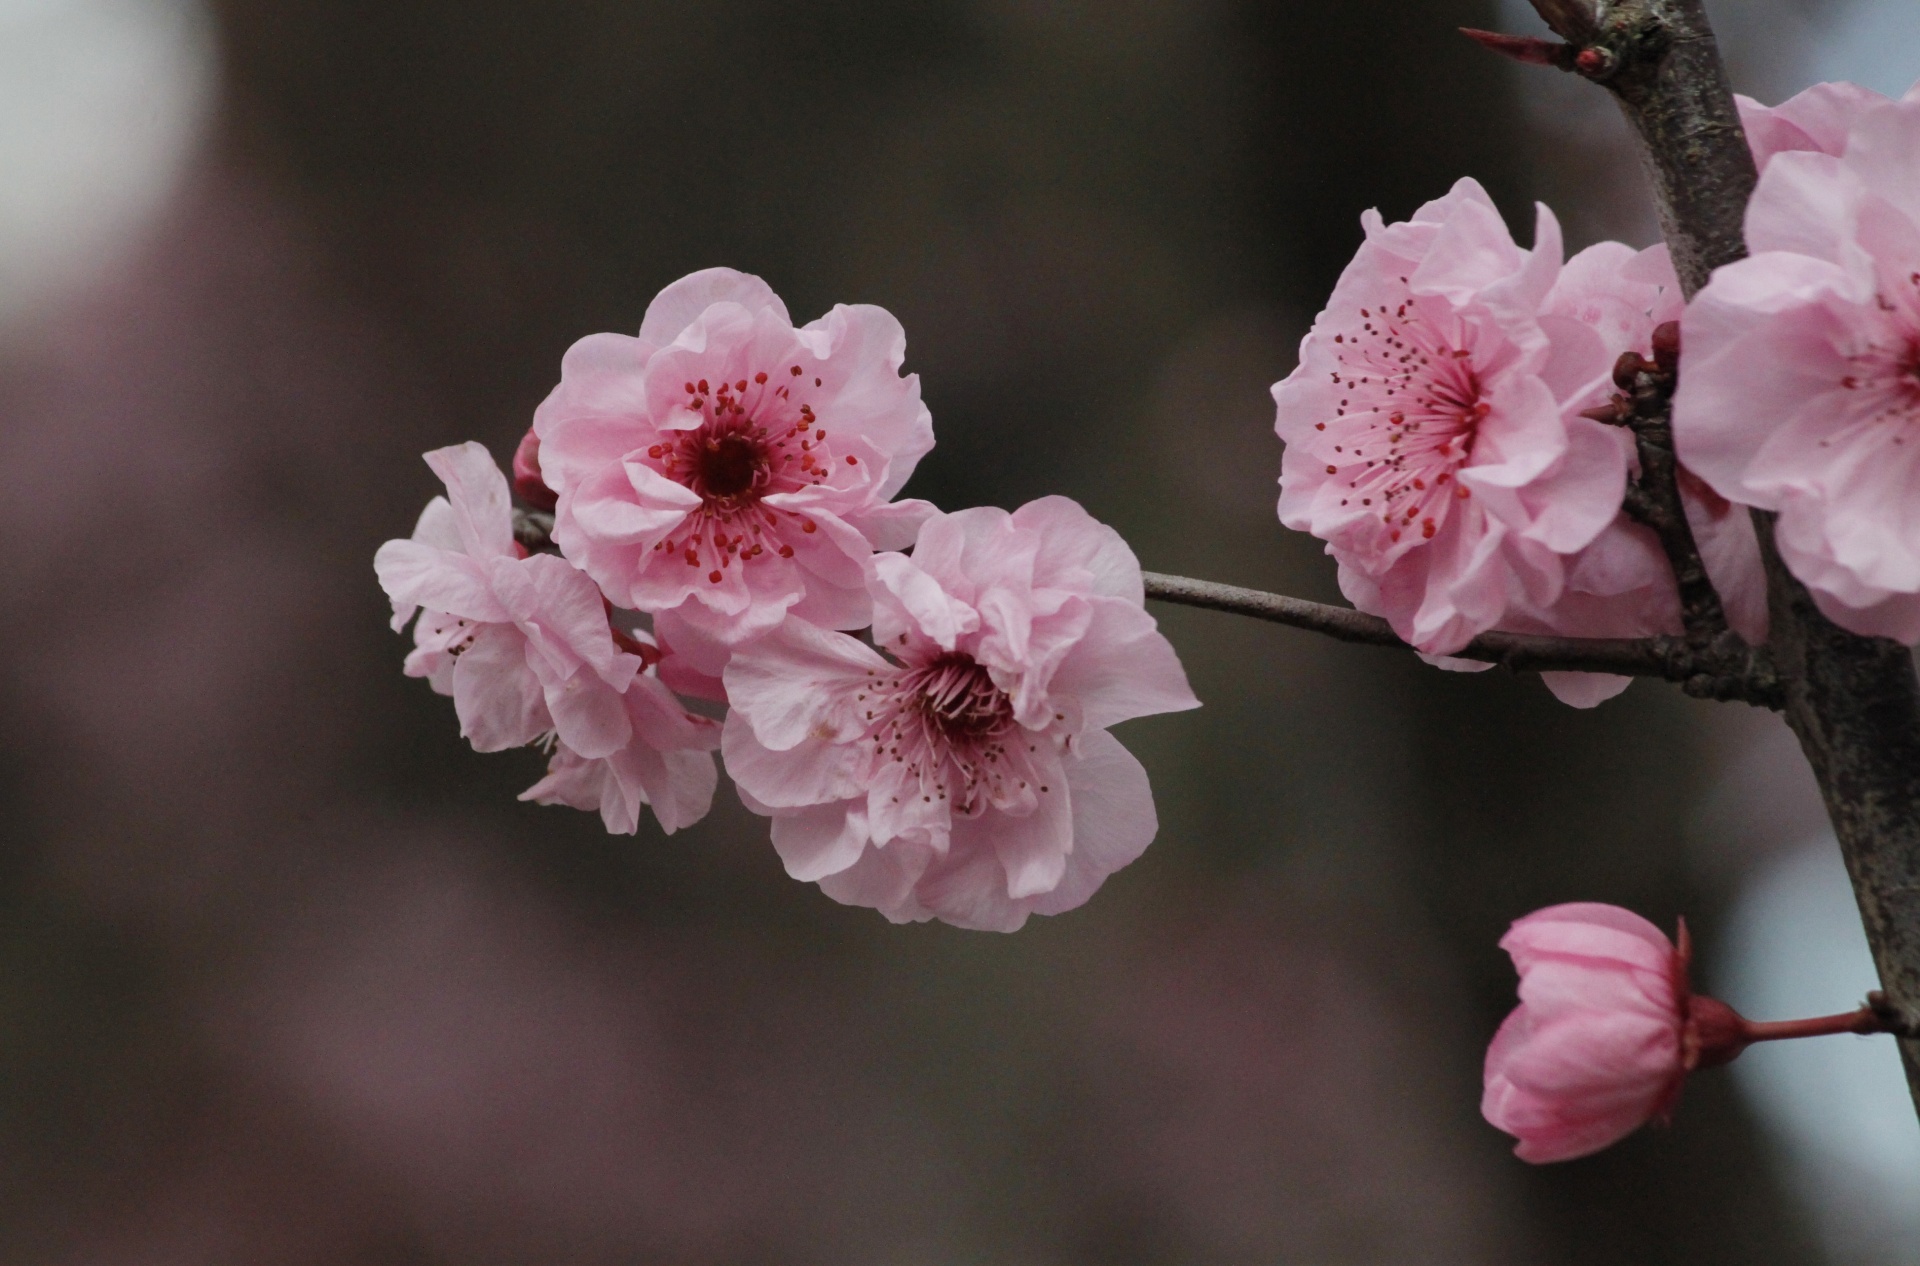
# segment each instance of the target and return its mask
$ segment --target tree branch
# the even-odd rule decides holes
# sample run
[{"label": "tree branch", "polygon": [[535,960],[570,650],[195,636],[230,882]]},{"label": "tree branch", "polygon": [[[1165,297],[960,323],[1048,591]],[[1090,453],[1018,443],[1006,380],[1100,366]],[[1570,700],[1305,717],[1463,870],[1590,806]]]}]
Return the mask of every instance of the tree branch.
[{"label": "tree branch", "polygon": [[[1779,685],[1768,664],[1694,648],[1681,638],[1593,639],[1496,632],[1481,635],[1449,657],[1493,664],[1515,671],[1576,671],[1658,678],[1682,684],[1688,694],[1779,707]],[[1314,632],[1345,642],[1412,650],[1383,619],[1351,609],[1209,581],[1145,572],[1146,596],[1156,600],[1238,614]]]},{"label": "tree branch", "polygon": [[[1850,634],[1823,618],[1805,588],[1787,570],[1774,543],[1772,514],[1754,513],[1769,582],[1772,654],[1784,687],[1784,713],[1816,775],[1847,864],[1889,1006],[1903,1032],[1920,1032],[1920,683],[1910,651],[1893,642]],[[1744,257],[1743,219],[1757,177],[1701,0],[1617,0],[1604,6],[1594,44],[1604,54],[1581,64],[1580,73],[1608,84],[1642,143],[1645,162],[1659,202],[1660,219],[1688,298],[1704,285],[1713,269]],[[1900,1045],[1911,1092],[1920,1107],[1920,1041],[1903,1036]]]}]

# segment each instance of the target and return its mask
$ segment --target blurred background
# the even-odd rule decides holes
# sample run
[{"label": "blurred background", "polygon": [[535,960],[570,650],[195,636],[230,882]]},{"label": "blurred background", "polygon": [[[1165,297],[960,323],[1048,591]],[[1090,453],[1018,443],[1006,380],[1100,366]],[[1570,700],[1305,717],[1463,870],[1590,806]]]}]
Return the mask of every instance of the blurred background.
[{"label": "blurred background", "polygon": [[[764,274],[803,320],[839,301],[881,303],[903,318],[940,442],[909,491],[952,507],[1069,493],[1126,534],[1148,567],[1334,598],[1330,563],[1273,518],[1278,453],[1266,394],[1377,206],[1394,219],[1474,174],[1527,235],[1532,198],[1551,200],[1578,244],[1654,236],[1626,131],[1603,93],[1479,53],[1454,26],[1535,27],[1519,0],[708,0],[0,0],[0,452],[12,544],[0,566],[0,1261],[37,1264],[872,1263],[1886,1263],[1920,1261],[1920,1141],[1889,1043],[1839,1038],[1760,1051],[1692,1085],[1678,1123],[1581,1163],[1529,1169],[1477,1115],[1482,1045],[1514,998],[1498,935],[1518,914],[1558,900],[1609,900],[1695,926],[1709,983],[1763,1019],[1851,1007],[1873,978],[1811,782],[1777,720],[1645,685],[1590,713],[1561,708],[1532,680],[1444,675],[1403,657],[1194,611],[1159,610],[1207,707],[1123,729],[1156,783],[1161,838],[1086,908],[1005,937],[887,923],[793,882],[729,790],[695,830],[610,839],[593,816],[515,803],[540,759],[468,751],[447,702],[405,677],[370,560],[436,490],[420,452],[475,437],[506,458],[577,336],[633,328],[662,284],[714,263]],[[1737,85],[1767,101],[1839,76],[1897,94],[1920,73],[1920,11],[1907,0],[1719,0]]]}]

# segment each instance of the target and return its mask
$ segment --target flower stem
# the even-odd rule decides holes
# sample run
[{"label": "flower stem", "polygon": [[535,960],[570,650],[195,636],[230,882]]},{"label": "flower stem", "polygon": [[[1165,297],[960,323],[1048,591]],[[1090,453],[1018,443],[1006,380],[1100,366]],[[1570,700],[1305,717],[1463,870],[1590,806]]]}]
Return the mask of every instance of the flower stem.
[{"label": "flower stem", "polygon": [[1870,1006],[1864,1005],[1857,1010],[1846,1013],[1787,1021],[1765,1022],[1746,1021],[1742,1036],[1749,1043],[1848,1033],[1863,1035],[1890,1032],[1887,1018]]}]

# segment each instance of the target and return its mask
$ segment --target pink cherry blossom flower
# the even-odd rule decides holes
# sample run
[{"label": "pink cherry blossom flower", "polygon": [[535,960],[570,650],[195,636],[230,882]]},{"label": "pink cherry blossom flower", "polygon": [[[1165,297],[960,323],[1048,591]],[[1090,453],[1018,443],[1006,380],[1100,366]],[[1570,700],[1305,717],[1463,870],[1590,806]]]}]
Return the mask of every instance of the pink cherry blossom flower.
[{"label": "pink cherry blossom flower", "polygon": [[[599,811],[610,834],[636,834],[642,805],[651,805],[662,831],[670,834],[705,817],[719,778],[712,752],[720,746],[720,724],[688,712],[663,681],[675,657],[669,654],[656,665],[661,677],[645,671],[635,677],[622,698],[633,730],[631,740],[619,750],[597,758],[585,757],[556,740],[547,775],[518,798],[543,804],[561,804],[587,811]],[[655,649],[643,633],[631,635],[650,651]]]},{"label": "pink cherry blossom flower", "polygon": [[1420,208],[1410,222],[1385,225],[1375,211],[1363,218],[1367,237],[1302,346],[1297,370],[1274,388],[1277,433],[1286,444],[1281,480],[1280,519],[1327,541],[1344,591],[1357,607],[1386,617],[1399,635],[1424,652],[1445,655],[1499,624],[1515,607],[1549,608],[1564,590],[1567,559],[1592,543],[1615,518],[1622,501],[1629,459],[1627,438],[1618,429],[1579,417],[1612,370],[1602,340],[1573,320],[1543,324],[1541,308],[1563,271],[1559,227],[1549,211],[1540,207],[1535,249],[1519,248],[1480,185],[1464,179],[1445,197]]},{"label": "pink cherry blossom flower", "polygon": [[1686,355],[1675,407],[1676,444],[1685,464],[1728,501],[1778,512],[1776,540],[1784,561],[1830,619],[1857,633],[1920,642],[1920,177],[1920,98],[1869,106],[1853,121],[1843,153],[1791,152],[1772,157],[1747,212],[1746,231],[1752,257],[1721,269],[1689,307],[1683,325]]},{"label": "pink cherry blossom flower", "polygon": [[1743,95],[1735,95],[1741,122],[1757,164],[1763,171],[1773,157],[1781,153],[1806,151],[1838,156],[1844,151],[1849,130],[1862,113],[1889,100],[1884,95],[1848,82],[1818,83],[1773,108]]},{"label": "pink cherry blossom flower", "polygon": [[962,927],[1012,931],[1031,914],[1056,914],[1084,903],[1109,875],[1138,857],[1158,830],[1147,774],[1106,728],[1128,718],[1197,707],[1177,658],[1144,609],[1141,569],[1123,540],[1069,499],[1049,496],[1011,513],[986,507],[933,518],[920,530],[913,557],[886,553],[875,558],[873,645],[796,620],[736,652],[724,673],[731,704],[722,746],[727,766],[750,809],[772,816],[773,841],[790,873],[845,903],[875,907],[895,922],[939,918]]},{"label": "pink cherry blossom flower", "polygon": [[387,541],[376,554],[375,570],[393,605],[396,632],[421,610],[405,672],[427,678],[437,692],[452,695],[464,735],[482,753],[524,745],[552,731],[573,751],[600,758],[626,747],[634,731],[622,696],[642,666],[642,659],[616,646],[603,597],[588,576],[551,554],[527,557],[513,539],[507,481],[482,445],[470,442],[426,453],[426,461],[448,489],[425,509],[411,539]]},{"label": "pink cherry blossom flower", "polygon": [[[1501,630],[1578,637],[1641,637],[1682,632],[1679,597],[1672,567],[1653,533],[1622,510],[1593,543],[1567,559],[1563,591],[1553,603],[1536,609],[1519,603],[1500,623]],[[1542,305],[1541,321],[1561,349],[1598,339],[1600,357],[1611,364],[1628,351],[1652,359],[1655,328],[1680,317],[1685,304],[1665,245],[1638,252],[1620,243],[1604,241],[1571,258]],[[1722,597],[1731,627],[1755,645],[1766,641],[1767,615],[1764,571],[1749,514],[1719,497],[1684,468],[1679,472],[1682,501],[1710,576]],[[1632,679],[1608,674],[1542,673],[1543,681],[1562,702],[1589,708],[1623,691]],[[1614,389],[1611,382],[1596,385],[1580,408],[1602,404]]]},{"label": "pink cherry blossom flower", "polygon": [[722,268],[692,274],[666,288],[650,305],[638,337],[598,333],[573,345],[563,363],[562,380],[535,414],[541,474],[558,496],[555,541],[619,606],[671,616],[676,640],[702,671],[716,674],[728,647],[778,625],[789,614],[829,628],[858,628],[870,619],[865,579],[873,550],[905,546],[932,506],[894,498],[934,441],[916,376],[900,374],[906,339],[897,321],[880,307],[844,305],[796,330],[779,298],[758,278]]},{"label": "pink cherry blossom flower", "polygon": [[1534,1164],[1573,1159],[1601,1150],[1653,1120],[1666,1123],[1691,1072],[1730,1063],[1752,1043],[1831,1035],[1897,1032],[1902,1021],[1878,994],[1852,1012],[1785,1021],[1753,1023],[1717,999],[1691,991],[1691,943],[1683,920],[1677,946],[1643,917],[1611,904],[1574,903],[1545,908],[1516,921],[1501,942],[1519,971],[1521,1003],[1502,1024],[1486,1054],[1482,1113],[1490,1123],[1520,1140],[1515,1154]]},{"label": "pink cherry blossom flower", "polygon": [[1482,1113],[1492,1125],[1518,1138],[1517,1156],[1536,1163],[1573,1159],[1603,1149],[1652,1120],[1666,1117],[1676,1104],[1688,1070],[1686,1040],[1688,990],[1685,954],[1648,921],[1617,906],[1578,902],[1537,911],[1517,921],[1502,940],[1520,975],[1520,1005],[1501,1026],[1487,1053]]}]

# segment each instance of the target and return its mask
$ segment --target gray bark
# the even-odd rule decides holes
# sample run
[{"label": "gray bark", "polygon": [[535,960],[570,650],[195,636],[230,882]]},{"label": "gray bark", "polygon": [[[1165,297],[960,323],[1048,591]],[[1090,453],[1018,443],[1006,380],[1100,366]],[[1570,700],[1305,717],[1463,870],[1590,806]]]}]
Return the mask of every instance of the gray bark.
[{"label": "gray bark", "polygon": [[[1888,1004],[1901,1027],[1913,1032],[1920,1023],[1920,684],[1910,652],[1893,642],[1849,634],[1824,618],[1772,548],[1772,516],[1755,514],[1769,578],[1772,653],[1784,692],[1784,713],[1817,777],[1851,877]],[[1677,271],[1690,298],[1715,268],[1744,257],[1743,215],[1756,178],[1726,74],[1700,0],[1618,0],[1599,11],[1599,34],[1589,44],[1602,52],[1581,70],[1614,91],[1639,139]],[[1920,1042],[1904,1038],[1900,1044],[1911,1090],[1920,1108]]]}]

